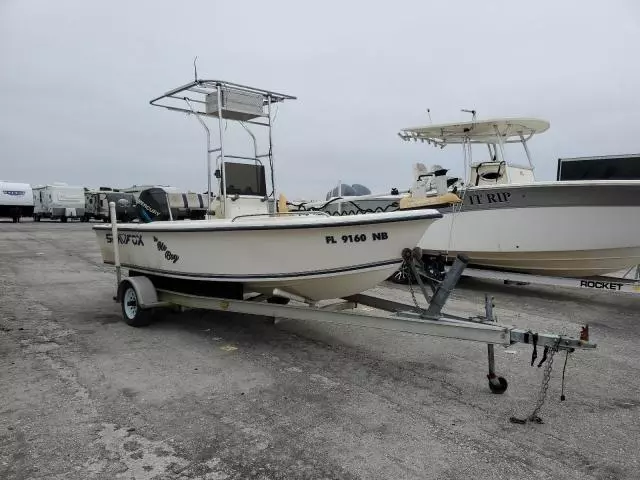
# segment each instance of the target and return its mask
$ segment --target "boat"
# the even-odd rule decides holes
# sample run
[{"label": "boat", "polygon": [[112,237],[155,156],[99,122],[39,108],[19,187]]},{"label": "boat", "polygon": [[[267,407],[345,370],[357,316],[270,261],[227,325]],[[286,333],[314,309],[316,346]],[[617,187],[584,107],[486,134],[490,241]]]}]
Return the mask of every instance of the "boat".
[{"label": "boat", "polygon": [[[435,203],[444,217],[427,230],[419,243],[426,257],[444,256],[449,261],[459,254],[466,254],[471,266],[537,275],[578,278],[604,275],[629,269],[640,262],[640,180],[536,181],[529,143],[530,139],[550,129],[549,121],[532,118],[500,118],[477,121],[474,114],[473,121],[405,128],[399,132],[400,139],[429,144],[439,148],[455,145],[462,145],[465,178],[449,178],[443,168],[427,170],[422,163],[414,166],[414,181],[410,191],[393,198],[398,210],[432,208]],[[361,213],[350,205],[364,206],[375,197],[370,195],[360,200],[357,196],[329,200],[333,214]],[[327,211],[326,202],[307,202],[291,208],[315,211]],[[515,161],[511,144],[519,144],[522,148],[524,163]],[[473,161],[478,145],[485,159]],[[456,197],[442,206],[443,194],[450,194]]]},{"label": "boat", "polygon": [[[403,249],[415,247],[427,228],[443,216],[437,210],[401,211],[353,217],[335,217],[319,212],[288,212],[278,206],[273,168],[272,113],[274,105],[296,97],[219,80],[196,80],[152,100],[151,105],[193,115],[205,130],[207,141],[207,212],[205,220],[172,220],[166,201],[153,202],[153,196],[137,198],[140,223],[93,226],[104,262],[128,268],[130,275],[145,275],[164,288],[240,299],[249,292],[265,295],[277,302],[283,299],[298,299],[309,302],[344,297],[362,292],[379,284],[401,266]],[[245,129],[253,143],[254,156],[234,155],[227,151],[224,137],[235,125]],[[261,155],[258,151],[258,141],[251,128],[267,128],[267,148]],[[210,129],[205,120],[217,118],[219,146],[212,146]],[[218,183],[217,193],[211,189],[214,176]],[[216,157],[213,172],[213,153]]]}]

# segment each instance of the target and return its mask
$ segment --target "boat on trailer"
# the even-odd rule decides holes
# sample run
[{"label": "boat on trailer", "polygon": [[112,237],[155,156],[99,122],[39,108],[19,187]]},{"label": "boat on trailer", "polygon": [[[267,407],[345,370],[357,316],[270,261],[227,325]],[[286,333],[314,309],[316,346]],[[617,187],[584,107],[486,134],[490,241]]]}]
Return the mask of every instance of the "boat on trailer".
[{"label": "boat on trailer", "polygon": [[[424,142],[439,148],[455,145],[462,145],[465,179],[448,178],[444,169],[427,170],[421,163],[414,166],[414,180],[410,191],[390,200],[401,210],[437,207],[444,216],[427,231],[419,243],[426,256],[445,256],[449,261],[461,253],[467,255],[472,266],[494,270],[546,276],[581,278],[604,275],[629,269],[640,263],[640,223],[634,220],[640,216],[640,180],[562,181],[535,181],[533,160],[528,145],[532,137],[549,129],[549,122],[540,119],[524,118],[477,120],[472,121],[401,129],[399,136],[406,141]],[[376,200],[374,195],[365,197],[348,197],[331,199],[327,202],[304,203],[302,209],[352,215]],[[526,162],[519,162],[506,152],[511,144],[520,144]],[[474,161],[474,152],[479,147],[484,148],[486,160]],[[456,195],[442,205],[443,193]]]},{"label": "boat on trailer", "polygon": [[[111,225],[94,225],[104,262],[116,267],[117,289],[115,299],[120,303],[124,320],[131,326],[140,327],[152,322],[154,312],[174,306],[321,322],[482,342],[487,344],[489,372],[487,376],[490,391],[498,394],[506,392],[507,381],[495,372],[494,345],[529,344],[533,346],[533,360],[537,355],[537,347],[544,348],[545,376],[550,376],[553,354],[596,347],[589,340],[588,327],[583,327],[578,338],[499,325],[492,313],[493,299],[485,298],[485,316],[459,317],[443,313],[443,308],[468,260],[461,255],[442,282],[430,294],[421,279],[421,251],[414,247],[426,229],[442,216],[437,211],[426,209],[344,217],[337,217],[318,212],[288,212],[283,198],[276,202],[272,163],[271,104],[294,97],[221,81],[197,80],[151,101],[151,104],[195,115],[207,132],[208,190],[208,220],[153,221],[166,215],[152,205],[138,202],[148,223],[118,225],[115,201],[110,203]],[[428,307],[407,305],[363,294],[391,274],[401,264],[413,270]],[[237,120],[248,131],[247,123],[268,127],[269,146],[265,154],[259,155],[255,135],[251,134],[255,155],[251,157],[228,155],[224,149],[224,119]],[[210,131],[203,119],[207,116],[218,117],[220,145],[211,149]],[[211,153],[217,153],[215,177],[219,180],[217,196],[211,194]],[[267,159],[271,173],[271,192],[267,193],[262,159]],[[538,421],[539,402],[531,415],[516,422]],[[358,304],[371,306],[376,312],[357,310]],[[121,267],[129,268],[129,276],[122,278]],[[229,162],[227,158],[250,161],[246,163]],[[203,99],[191,98],[193,93],[203,95]],[[299,305],[287,305],[292,299]],[[339,300],[328,303],[319,300]]]},{"label": "boat on trailer", "polygon": [[[239,298],[246,292],[256,292],[275,296],[290,295],[314,301],[360,293],[384,281],[402,264],[401,249],[415,246],[426,230],[443,215],[434,210],[383,213],[362,217],[338,218],[317,212],[286,213],[278,211],[273,167],[272,106],[296,97],[223,81],[197,79],[150,101],[152,105],[195,115],[207,133],[208,192],[212,192],[213,175],[218,180],[218,192],[207,196],[207,220],[166,221],[159,207],[143,200],[142,194],[137,201],[137,208],[144,211],[140,218],[149,222],[122,225],[116,237],[108,224],[94,226],[104,263],[115,263],[114,246],[117,238],[121,265],[138,274],[150,275],[174,284],[191,281],[213,293],[220,292]],[[254,156],[233,155],[227,151],[224,140],[227,121],[246,130],[253,143]],[[205,120],[212,117],[217,118],[219,145],[212,148],[210,130]],[[267,129],[267,147],[262,155],[258,151],[257,137],[251,129]],[[215,172],[212,172],[212,154],[216,154]]]}]

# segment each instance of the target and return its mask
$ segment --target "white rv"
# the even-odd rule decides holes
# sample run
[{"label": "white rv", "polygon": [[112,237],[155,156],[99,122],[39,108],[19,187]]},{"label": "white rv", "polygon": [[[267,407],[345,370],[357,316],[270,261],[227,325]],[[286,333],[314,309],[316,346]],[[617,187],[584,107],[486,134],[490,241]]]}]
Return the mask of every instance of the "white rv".
[{"label": "white rv", "polygon": [[83,218],[85,209],[85,201],[84,188],[60,183],[49,185],[33,187],[34,210],[33,215],[35,221],[39,221],[43,218],[58,219],[65,223],[69,218]]},{"label": "white rv", "polygon": [[148,189],[155,188],[160,188],[169,193],[178,193],[180,190],[176,187],[171,186],[167,185],[134,185],[128,188],[120,189],[121,192],[129,193],[133,194],[136,200],[138,199],[141,192]]},{"label": "white rv", "polygon": [[23,183],[13,183],[0,181],[0,218],[7,217],[12,219],[14,223],[18,223],[21,217],[28,217],[32,216],[34,208],[34,204],[31,185]]}]

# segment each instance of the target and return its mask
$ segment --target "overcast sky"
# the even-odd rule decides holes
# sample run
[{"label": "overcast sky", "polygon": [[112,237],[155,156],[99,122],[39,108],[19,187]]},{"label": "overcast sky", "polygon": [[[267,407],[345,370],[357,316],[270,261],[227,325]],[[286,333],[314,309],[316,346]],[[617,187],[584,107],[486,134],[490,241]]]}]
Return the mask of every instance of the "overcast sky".
[{"label": "overcast sky", "polygon": [[[290,198],[321,197],[338,181],[364,184],[377,192],[409,187],[413,162],[437,163],[461,175],[462,157],[460,147],[437,150],[424,144],[403,143],[396,134],[401,127],[428,124],[427,107],[435,124],[468,119],[460,108],[476,108],[480,119],[501,116],[533,116],[550,120],[552,129],[530,142],[538,179],[554,179],[557,157],[640,152],[640,2],[628,0],[448,1],[213,1],[168,2],[164,1],[0,0],[0,179],[36,183],[64,182],[88,186],[157,183],[204,191],[206,186],[204,133],[194,118],[149,106],[148,100],[193,78],[192,60],[198,55],[199,77],[221,79],[296,95],[298,100],[281,105],[273,137],[278,189]],[[229,153],[247,151],[235,135]]]}]

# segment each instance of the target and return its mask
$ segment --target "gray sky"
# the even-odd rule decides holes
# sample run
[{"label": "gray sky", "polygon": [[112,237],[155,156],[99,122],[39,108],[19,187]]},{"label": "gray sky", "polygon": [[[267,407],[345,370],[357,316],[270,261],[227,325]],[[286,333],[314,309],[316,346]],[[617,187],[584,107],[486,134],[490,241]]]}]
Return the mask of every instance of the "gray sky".
[{"label": "gray sky", "polygon": [[[434,124],[469,119],[460,108],[476,108],[481,119],[498,116],[538,116],[551,121],[551,130],[530,142],[539,180],[554,179],[557,157],[640,152],[640,2],[629,1],[541,0],[534,2],[460,0],[451,2],[433,1],[214,1],[168,2],[164,1],[0,0],[0,179],[38,184],[58,181],[88,186],[160,183],[204,191],[206,187],[204,135],[196,119],[149,106],[148,100],[193,78],[192,59],[198,54],[199,77],[227,80],[296,95],[299,100],[281,105],[274,133],[277,185],[289,197],[322,197],[340,179],[346,183],[362,183],[379,192],[410,186],[412,162],[438,163],[461,175],[462,157],[459,147],[437,150],[427,145],[402,142],[396,134],[401,127],[429,124],[425,109],[430,108]],[[233,153],[247,150],[232,135]]]}]

